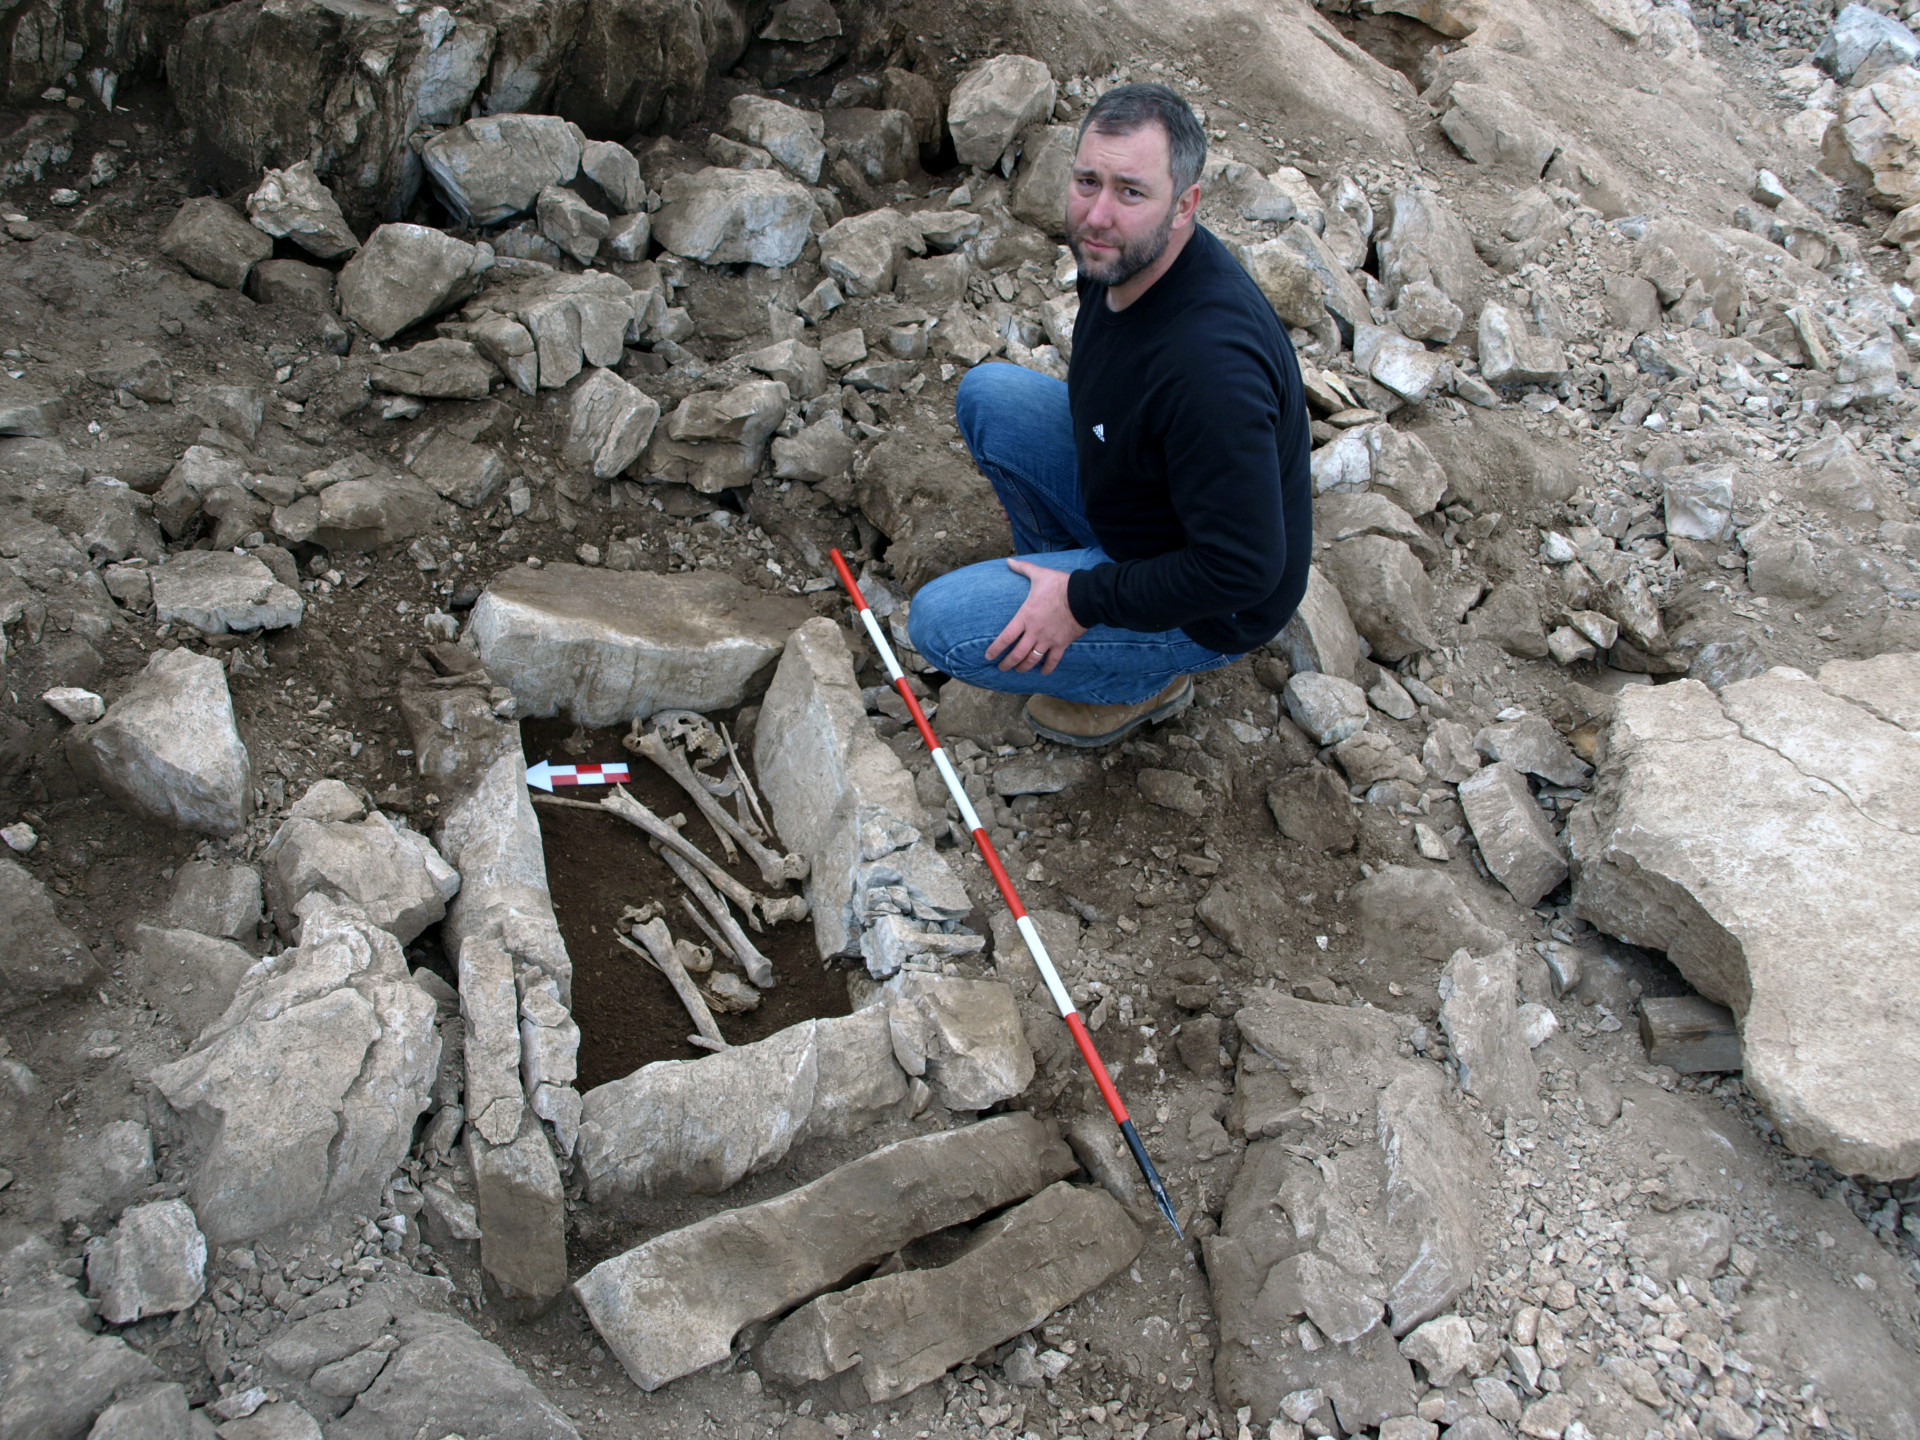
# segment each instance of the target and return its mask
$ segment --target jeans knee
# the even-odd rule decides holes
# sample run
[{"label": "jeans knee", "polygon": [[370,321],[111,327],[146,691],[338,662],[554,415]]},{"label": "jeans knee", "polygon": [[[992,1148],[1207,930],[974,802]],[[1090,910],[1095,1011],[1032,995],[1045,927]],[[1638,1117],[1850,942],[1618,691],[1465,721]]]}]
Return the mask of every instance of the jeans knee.
[{"label": "jeans knee", "polygon": [[922,588],[914,598],[908,616],[908,640],[913,649],[925,659],[943,669],[941,662],[946,656],[947,646],[943,621],[945,617],[941,584],[937,578]]},{"label": "jeans knee", "polygon": [[968,448],[977,458],[980,450],[981,426],[993,409],[993,394],[996,378],[987,373],[999,367],[991,365],[979,365],[970,370],[962,379],[956,391],[955,404],[956,423]]}]

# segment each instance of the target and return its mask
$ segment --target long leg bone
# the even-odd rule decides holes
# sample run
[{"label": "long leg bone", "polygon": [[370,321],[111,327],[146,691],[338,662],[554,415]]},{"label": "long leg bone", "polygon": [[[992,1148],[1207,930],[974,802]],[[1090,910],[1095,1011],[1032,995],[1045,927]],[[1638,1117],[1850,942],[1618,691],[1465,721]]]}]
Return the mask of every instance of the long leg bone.
[{"label": "long leg bone", "polygon": [[708,1006],[676,953],[671,934],[664,922],[657,918],[633,929],[646,949],[643,949],[616,932],[616,939],[627,948],[644,955],[665,975],[696,1025],[705,1048],[720,1050],[728,1047]]},{"label": "long leg bone", "polygon": [[777,886],[789,880],[801,880],[808,874],[806,857],[796,855],[778,856],[749,834],[702,786],[682,756],[671,750],[657,733],[647,732],[623,737],[622,746],[649,759],[686,791],[719,834],[731,855],[733,847],[727,843],[729,835],[759,868],[766,883]]},{"label": "long leg bone", "polygon": [[733,918],[725,903],[694,867],[672,850],[662,847],[658,850],[663,859],[708,914],[752,983],[763,989],[771,988],[774,982],[771,962],[759,952]]},{"label": "long leg bone", "polygon": [[729,731],[722,723],[719,728],[731,766],[740,786],[740,790],[752,812],[760,833],[770,838],[775,834],[762,806],[757,791],[748,775],[735,747]]},{"label": "long leg bone", "polygon": [[616,786],[600,803],[601,807],[627,820],[695,866],[746,915],[749,924],[756,930],[761,929],[755,908],[779,907],[784,911],[784,901],[772,902],[756,895],[708,857],[669,824],[622,787]]}]

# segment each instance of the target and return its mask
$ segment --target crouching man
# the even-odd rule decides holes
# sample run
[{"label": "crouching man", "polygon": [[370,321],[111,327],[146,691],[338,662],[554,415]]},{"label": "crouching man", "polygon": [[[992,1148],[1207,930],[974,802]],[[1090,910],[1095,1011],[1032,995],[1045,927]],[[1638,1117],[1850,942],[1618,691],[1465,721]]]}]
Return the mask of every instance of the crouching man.
[{"label": "crouching man", "polygon": [[1195,674],[1224,666],[1278,634],[1305,592],[1311,547],[1310,431],[1299,368],[1285,329],[1258,288],[1219,240],[1196,222],[1206,135],[1187,104],[1162,85],[1126,85],[1105,93],[1082,121],[1066,217],[1081,298],[1067,382],[1005,363],[976,366],[958,388],[957,419],[966,443],[1009,516],[1016,556],[966,567],[929,583],[913,598],[909,631],[914,648],[938,669],[978,687],[1030,695],[1025,717],[1036,732],[1061,744],[1101,747],[1190,705]]}]

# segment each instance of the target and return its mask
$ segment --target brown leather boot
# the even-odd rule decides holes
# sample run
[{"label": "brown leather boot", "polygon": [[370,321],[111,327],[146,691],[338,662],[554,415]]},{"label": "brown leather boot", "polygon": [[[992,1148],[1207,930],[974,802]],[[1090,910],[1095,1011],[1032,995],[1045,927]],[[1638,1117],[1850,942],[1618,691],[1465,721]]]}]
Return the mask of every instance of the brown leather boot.
[{"label": "brown leather boot", "polygon": [[1156,695],[1131,705],[1108,705],[1086,704],[1040,695],[1031,696],[1024,709],[1025,720],[1037,734],[1056,743],[1083,748],[1101,747],[1117,742],[1141,726],[1170,719],[1188,707],[1194,698],[1191,677],[1179,677]]}]

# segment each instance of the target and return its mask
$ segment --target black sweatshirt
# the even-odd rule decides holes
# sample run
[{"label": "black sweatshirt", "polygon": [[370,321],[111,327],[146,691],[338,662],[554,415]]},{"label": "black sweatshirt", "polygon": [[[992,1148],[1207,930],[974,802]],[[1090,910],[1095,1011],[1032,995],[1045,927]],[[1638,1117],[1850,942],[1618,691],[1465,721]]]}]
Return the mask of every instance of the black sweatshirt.
[{"label": "black sweatshirt", "polygon": [[1271,640],[1289,619],[1305,593],[1311,549],[1310,429],[1298,364],[1285,329],[1258,287],[1217,238],[1199,225],[1168,271],[1125,311],[1109,310],[1106,287],[1082,279],[1069,382],[1082,503],[1097,540],[1115,562],[1071,573],[1067,600],[1077,623],[1152,632],[1181,628],[1195,642],[1223,653],[1241,654]]}]

